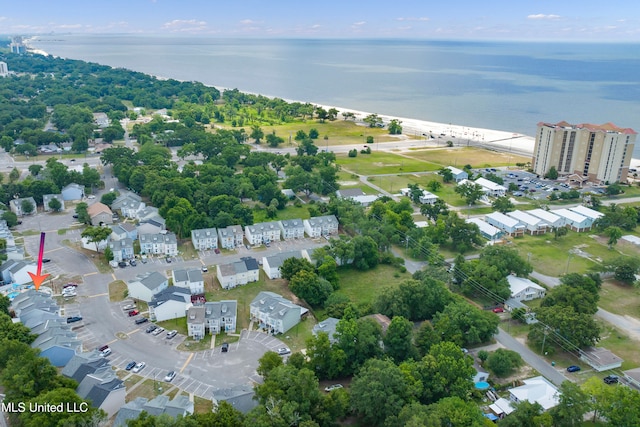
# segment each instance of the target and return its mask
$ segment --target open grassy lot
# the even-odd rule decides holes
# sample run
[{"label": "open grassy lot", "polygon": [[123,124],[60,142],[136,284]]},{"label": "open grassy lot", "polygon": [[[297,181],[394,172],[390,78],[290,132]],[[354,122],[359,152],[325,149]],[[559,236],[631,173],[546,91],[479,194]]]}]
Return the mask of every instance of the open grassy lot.
[{"label": "open grassy lot", "polygon": [[351,269],[340,268],[338,271],[340,278],[340,289],[336,292],[348,296],[355,304],[364,303],[372,303],[380,290],[390,286],[396,286],[403,280],[412,278],[410,273],[401,273],[397,268],[387,265],[379,265],[375,268],[367,271],[362,271]]},{"label": "open grassy lot", "polygon": [[[584,273],[590,268],[597,266],[602,261],[617,257],[622,253],[631,254],[630,249],[620,248],[616,250],[609,250],[607,246],[588,233],[580,233],[569,231],[568,235],[555,239],[551,233],[538,236],[527,236],[511,239],[512,244],[519,252],[522,257],[530,260],[535,270],[550,276],[560,276],[568,272]],[[586,257],[569,252],[579,248]]]},{"label": "open grassy lot", "polygon": [[601,335],[601,340],[598,345],[600,347],[605,347],[624,360],[621,369],[624,370],[634,368],[640,366],[640,354],[638,351],[638,341],[631,339],[623,333],[606,322],[600,322],[602,330]]},{"label": "open grassy lot", "polygon": [[391,174],[405,172],[435,171],[441,169],[441,165],[404,156],[386,152],[375,151],[370,154],[365,155],[361,154],[354,158],[348,157],[348,154],[336,154],[336,160],[337,164],[355,173],[362,175]]},{"label": "open grassy lot", "polygon": [[293,204],[288,204],[285,209],[277,211],[277,217],[272,219],[267,218],[267,210],[253,210],[254,223],[282,220],[293,219],[306,219],[310,218],[309,212],[306,206],[303,205],[299,207],[294,206]]},{"label": "open grassy lot", "polygon": [[123,301],[128,288],[125,282],[121,280],[117,280],[108,284],[109,291],[109,297],[111,302],[116,302]]},{"label": "open grassy lot", "polygon": [[502,153],[489,150],[470,147],[451,147],[453,148],[417,149],[412,150],[406,155],[414,158],[427,161],[445,166],[453,165],[460,168],[469,163],[473,168],[488,167],[510,166],[516,163],[525,163],[531,161],[531,158],[507,153]]},{"label": "open grassy lot", "polygon": [[194,412],[197,413],[210,413],[213,409],[213,402],[210,400],[205,399],[197,396],[194,396]]},{"label": "open grassy lot", "polygon": [[614,280],[606,280],[602,285],[599,295],[600,295],[599,306],[608,311],[621,315],[627,315],[640,318],[640,289],[636,288],[632,286],[624,285]]}]

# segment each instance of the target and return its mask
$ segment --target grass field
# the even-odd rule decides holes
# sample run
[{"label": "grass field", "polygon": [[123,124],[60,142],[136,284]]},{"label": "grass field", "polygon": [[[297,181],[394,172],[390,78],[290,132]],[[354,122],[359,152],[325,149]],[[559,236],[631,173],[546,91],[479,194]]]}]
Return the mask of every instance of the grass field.
[{"label": "grass field", "polygon": [[299,207],[297,207],[290,203],[285,209],[277,211],[277,217],[272,219],[267,218],[267,210],[253,210],[254,223],[273,221],[281,220],[294,219],[306,219],[310,218],[309,212],[306,206],[303,205]]},{"label": "grass field", "polygon": [[471,147],[459,147],[453,148],[411,150],[407,155],[414,158],[446,166],[452,165],[461,168],[469,163],[473,168],[479,168],[507,166],[515,165],[515,163],[525,163],[531,161],[531,157],[525,157],[507,153],[503,153]]},{"label": "grass field", "polygon": [[598,345],[598,347],[604,347],[623,359],[624,360],[621,369],[624,370],[634,368],[640,366],[640,354],[638,351],[638,341],[632,339],[609,324],[605,322],[600,322],[602,330],[601,335],[601,340]]},{"label": "grass field", "polygon": [[125,282],[121,280],[116,280],[116,281],[109,283],[108,287],[109,291],[109,298],[111,302],[117,302],[125,300],[125,294],[127,290],[127,286]]},{"label": "grass field", "polygon": [[336,154],[336,163],[342,167],[360,175],[394,174],[404,172],[412,172],[435,171],[441,169],[441,165],[404,156],[392,153],[375,151],[370,154],[359,154],[355,158],[349,157],[345,154]]},{"label": "grass field", "polygon": [[600,295],[599,306],[608,311],[614,312],[619,315],[627,315],[640,318],[640,289],[630,286],[621,284],[614,280],[606,280],[602,285],[599,295]]},{"label": "grass field", "polygon": [[336,292],[348,296],[355,304],[364,303],[372,303],[379,291],[389,286],[394,287],[398,285],[403,280],[412,278],[410,273],[401,273],[397,268],[387,265],[379,265],[375,268],[367,271],[362,271],[351,269],[339,269],[340,283],[340,289]]}]

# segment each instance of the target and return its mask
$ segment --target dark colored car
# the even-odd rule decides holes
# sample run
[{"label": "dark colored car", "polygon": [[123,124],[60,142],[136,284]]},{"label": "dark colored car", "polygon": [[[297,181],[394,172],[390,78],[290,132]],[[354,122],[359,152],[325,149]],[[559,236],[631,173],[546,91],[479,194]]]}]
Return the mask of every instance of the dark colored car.
[{"label": "dark colored car", "polygon": [[578,366],[576,365],[572,365],[567,368],[568,373],[569,372],[577,372],[581,370],[582,369]]},{"label": "dark colored car", "polygon": [[70,316],[72,317],[67,317],[66,321],[68,324],[71,323],[82,321],[82,316]]},{"label": "dark colored car", "polygon": [[615,375],[610,375],[606,377],[602,380],[607,384],[615,384],[619,382],[619,377]]},{"label": "dark colored car", "polygon": [[148,322],[148,318],[142,317],[140,318],[138,318],[135,322],[136,325],[142,324],[146,322]]},{"label": "dark colored car", "polygon": [[78,219],[79,218],[78,214],[74,214],[72,217],[75,219]]},{"label": "dark colored car", "polygon": [[150,325],[150,326],[146,328],[145,332],[147,333],[151,333],[152,332],[156,329],[157,329],[157,326],[155,325]]},{"label": "dark colored car", "polygon": [[42,263],[47,263],[51,261],[51,260],[47,258],[43,258],[42,261]]},{"label": "dark colored car", "polygon": [[134,361],[129,362],[126,366],[125,369],[125,370],[129,371],[134,367],[135,367],[137,363]]},{"label": "dark colored car", "polygon": [[217,248],[215,248],[214,251],[216,254],[220,254],[220,250]]},{"label": "dark colored car", "polygon": [[229,348],[229,344],[227,343],[223,343],[221,349],[222,352],[228,352]]},{"label": "dark colored car", "polygon": [[127,265],[128,264],[124,261],[120,261],[118,264],[119,267],[121,268],[125,268]]},{"label": "dark colored car", "polygon": [[139,310],[132,310],[128,312],[128,316],[131,317],[135,316],[139,314]]}]

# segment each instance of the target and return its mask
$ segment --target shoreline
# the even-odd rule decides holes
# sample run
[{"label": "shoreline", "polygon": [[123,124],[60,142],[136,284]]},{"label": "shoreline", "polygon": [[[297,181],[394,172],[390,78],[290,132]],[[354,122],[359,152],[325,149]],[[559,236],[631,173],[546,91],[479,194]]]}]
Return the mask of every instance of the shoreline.
[{"label": "shoreline", "polygon": [[[472,127],[450,123],[449,124],[389,115],[378,114],[385,124],[393,120],[398,120],[402,127],[404,135],[425,136],[430,135],[448,137],[459,140],[467,140],[482,148],[528,156],[533,156],[535,137],[519,133],[484,128]],[[287,102],[294,102],[307,103],[326,109],[335,108],[339,113],[348,112],[355,114],[355,121],[361,122],[367,116],[373,113],[330,105],[320,104],[309,101],[303,101],[280,98]],[[33,47],[29,42],[38,40],[34,38],[25,40],[25,44],[31,53],[49,56],[48,52]],[[630,167],[640,169],[640,158],[631,158]],[[279,98],[278,96],[270,96],[244,91],[244,93],[271,98]],[[206,85],[215,88],[222,92],[231,88],[212,85]],[[148,74],[158,79],[163,80],[172,78],[152,74]]]}]

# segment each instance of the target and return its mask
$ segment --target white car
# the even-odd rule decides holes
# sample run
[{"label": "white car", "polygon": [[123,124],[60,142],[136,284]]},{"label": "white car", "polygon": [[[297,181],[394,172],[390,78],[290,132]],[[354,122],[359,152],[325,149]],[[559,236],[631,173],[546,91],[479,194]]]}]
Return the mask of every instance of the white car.
[{"label": "white car", "polygon": [[291,353],[291,351],[290,349],[286,347],[281,347],[283,348],[278,348],[277,351],[278,355],[286,355]]},{"label": "white car", "polygon": [[94,199],[97,197],[94,195],[89,195],[88,194],[87,199]]},{"label": "white car", "polygon": [[343,388],[344,387],[340,384],[335,384],[333,385],[327,386],[325,389],[326,392],[330,392],[334,390]]},{"label": "white car", "polygon": [[177,373],[175,371],[171,371],[164,377],[164,381],[166,382],[170,382],[176,377]]},{"label": "white car", "polygon": [[140,362],[133,367],[135,368],[132,368],[132,372],[137,373],[141,371],[146,365],[146,363],[144,362]]},{"label": "white car", "polygon": [[152,332],[152,335],[156,336],[161,334],[161,333],[165,331],[165,329],[161,327],[160,327],[156,329]]}]

